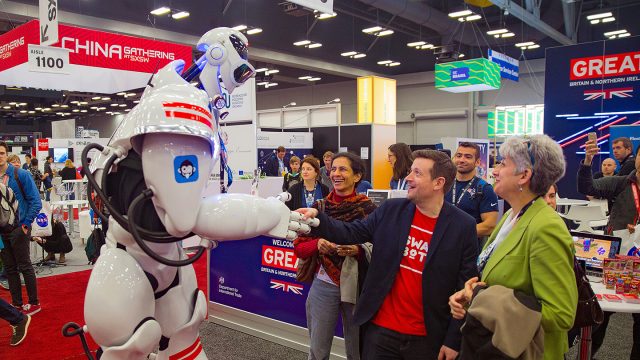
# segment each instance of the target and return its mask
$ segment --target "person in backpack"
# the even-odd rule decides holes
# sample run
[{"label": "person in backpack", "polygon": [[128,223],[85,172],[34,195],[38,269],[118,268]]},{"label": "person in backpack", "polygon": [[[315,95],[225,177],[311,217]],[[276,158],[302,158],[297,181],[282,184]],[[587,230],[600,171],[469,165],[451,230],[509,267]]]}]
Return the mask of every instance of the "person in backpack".
[{"label": "person in backpack", "polygon": [[40,238],[41,237],[34,237],[33,240],[37,242],[47,253],[47,255],[44,259],[44,261],[56,261],[55,254],[59,254],[58,263],[63,264],[66,262],[65,254],[70,252],[74,249],[65,227],[63,223],[56,219],[52,219],[52,235]]},{"label": "person in backpack", "polygon": [[[22,308],[23,313],[30,315],[40,312],[41,308],[38,298],[36,278],[34,269],[31,263],[30,255],[31,225],[42,207],[40,196],[32,177],[28,171],[10,166],[7,160],[9,148],[5,142],[0,141],[0,178],[1,182],[11,188],[19,204],[19,225],[9,233],[1,234],[5,247],[0,254],[3,261],[9,282],[9,287],[13,306]],[[19,272],[23,275],[29,300],[27,304],[23,303],[21,284]]]}]

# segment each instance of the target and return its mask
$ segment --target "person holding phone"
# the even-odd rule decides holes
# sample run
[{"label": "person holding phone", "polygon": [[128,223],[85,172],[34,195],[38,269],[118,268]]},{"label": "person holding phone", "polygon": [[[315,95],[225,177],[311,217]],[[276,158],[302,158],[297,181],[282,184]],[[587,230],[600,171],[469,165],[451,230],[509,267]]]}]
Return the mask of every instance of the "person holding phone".
[{"label": "person holding phone", "polygon": [[[625,176],[611,176],[593,180],[591,166],[593,158],[600,150],[594,137],[590,132],[589,139],[585,144],[585,158],[578,171],[578,191],[582,194],[606,199],[614,202],[610,208],[609,219],[604,233],[609,235],[618,230],[635,230],[635,226],[640,216],[640,205],[637,200],[640,196],[640,188],[638,182],[640,175],[640,159],[636,153],[635,162],[635,171]],[[596,354],[603,342],[610,317],[613,313],[605,311],[604,322],[595,329],[592,335],[592,354]],[[640,360],[640,314],[632,314],[634,322],[633,329],[633,344],[630,359]]]},{"label": "person holding phone", "polygon": [[[342,317],[343,328],[347,358],[351,360],[360,359],[359,344],[359,327],[353,320],[353,313],[369,261],[372,247],[371,242],[358,245],[338,245],[323,238],[300,237],[294,241],[294,250],[297,256],[305,260],[318,255],[318,264],[306,303],[307,325],[310,336],[310,345],[309,360],[329,358],[338,316]],[[365,195],[356,193],[356,186],[364,178],[366,169],[364,163],[358,156],[348,153],[338,153],[332,157],[330,176],[334,189],[325,197],[313,206],[332,218],[349,222],[364,218],[376,208],[372,201]]]}]

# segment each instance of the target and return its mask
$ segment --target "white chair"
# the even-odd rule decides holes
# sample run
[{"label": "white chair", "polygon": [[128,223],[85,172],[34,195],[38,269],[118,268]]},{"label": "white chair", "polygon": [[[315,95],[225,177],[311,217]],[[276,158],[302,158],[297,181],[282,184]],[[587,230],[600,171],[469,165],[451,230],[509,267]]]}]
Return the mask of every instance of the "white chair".
[{"label": "white chair", "polygon": [[591,226],[592,222],[599,222],[608,220],[608,218],[603,212],[601,206],[597,205],[598,206],[571,206],[567,214],[559,214],[563,217],[573,221],[579,225],[575,231],[583,232],[596,233],[602,233],[602,231],[598,231],[594,230]]},{"label": "white chair", "polygon": [[52,196],[56,196],[55,201],[62,201],[69,200],[69,196],[74,193],[75,189],[74,188],[73,183],[62,183],[62,179],[59,177],[55,177],[52,181],[53,191]]}]

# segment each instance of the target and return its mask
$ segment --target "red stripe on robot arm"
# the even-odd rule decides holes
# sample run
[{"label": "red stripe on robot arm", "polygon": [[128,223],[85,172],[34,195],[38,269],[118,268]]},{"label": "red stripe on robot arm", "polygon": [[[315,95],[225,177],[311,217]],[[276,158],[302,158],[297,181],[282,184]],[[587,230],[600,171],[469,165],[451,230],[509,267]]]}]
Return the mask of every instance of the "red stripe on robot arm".
[{"label": "red stripe on robot arm", "polygon": [[[200,352],[202,350],[202,346],[200,342],[200,338],[198,337],[194,343],[187,348],[169,357],[169,360],[181,360],[192,359],[195,357],[194,354],[197,356]],[[190,357],[185,357],[185,356],[189,356]]]},{"label": "red stripe on robot arm", "polygon": [[165,115],[168,117],[178,118],[183,119],[196,121],[206,125],[207,126],[211,128],[213,128],[212,121],[208,118],[207,118],[197,115],[189,113],[176,111],[172,110],[165,110]]},{"label": "red stripe on robot arm", "polygon": [[212,114],[204,108],[196,105],[186,103],[176,102],[163,102],[163,107],[167,108],[171,107],[178,108],[182,108],[196,111],[209,118],[211,118]]}]

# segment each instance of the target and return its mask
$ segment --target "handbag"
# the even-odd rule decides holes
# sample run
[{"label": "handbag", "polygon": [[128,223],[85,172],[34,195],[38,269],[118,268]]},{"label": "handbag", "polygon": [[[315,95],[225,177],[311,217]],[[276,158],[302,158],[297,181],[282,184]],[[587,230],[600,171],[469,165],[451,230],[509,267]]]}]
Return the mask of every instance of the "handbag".
[{"label": "handbag", "polygon": [[43,237],[52,236],[52,216],[51,218],[52,212],[50,206],[48,202],[43,202],[41,210],[35,218],[32,224],[32,230],[31,237]]},{"label": "handbag", "polygon": [[596,296],[590,285],[589,281],[582,267],[574,256],[574,272],[576,280],[578,292],[578,303],[573,328],[579,328],[597,325],[602,323],[604,318],[604,314],[599,304]]}]

